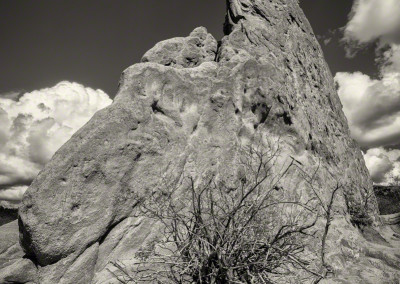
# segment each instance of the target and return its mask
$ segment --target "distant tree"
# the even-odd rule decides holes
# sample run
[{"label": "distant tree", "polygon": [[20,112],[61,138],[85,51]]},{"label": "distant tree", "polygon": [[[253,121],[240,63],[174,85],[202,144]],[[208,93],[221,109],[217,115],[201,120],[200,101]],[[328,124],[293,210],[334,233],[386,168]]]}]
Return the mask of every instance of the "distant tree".
[{"label": "distant tree", "polygon": [[361,192],[363,192],[360,200],[354,197],[354,193],[355,191],[351,189],[358,186],[357,185],[350,186],[351,190],[344,192],[344,196],[347,208],[347,210],[350,215],[350,220],[353,225],[358,228],[362,230],[367,227],[372,225],[373,221],[371,217],[371,213],[374,209],[370,206],[373,204],[372,200],[375,196],[374,191],[367,188],[363,187]]},{"label": "distant tree", "polygon": [[389,182],[390,180],[389,185],[392,186],[400,186],[400,175],[396,174],[395,175],[392,171],[389,176]]}]

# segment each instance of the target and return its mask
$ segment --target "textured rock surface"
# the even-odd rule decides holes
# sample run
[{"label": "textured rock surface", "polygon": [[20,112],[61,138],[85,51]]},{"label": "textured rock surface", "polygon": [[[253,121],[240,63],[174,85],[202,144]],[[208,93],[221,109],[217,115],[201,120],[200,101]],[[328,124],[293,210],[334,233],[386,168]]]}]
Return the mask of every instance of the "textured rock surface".
[{"label": "textured rock surface", "polygon": [[204,62],[213,61],[216,57],[218,44],[216,39],[203,28],[196,28],[187,38],[175,38],[163,41],[157,44],[142,57],[142,62],[153,62],[177,68],[188,68],[198,66]]},{"label": "textured rock surface", "polygon": [[17,245],[18,235],[18,226],[16,221],[13,222],[0,226],[0,269],[5,267],[11,262],[23,256],[22,249]]},{"label": "textured rock surface", "polygon": [[14,221],[1,226],[0,227],[0,283],[18,283],[37,282],[37,270],[34,264],[28,259],[23,258],[24,254],[23,250],[20,246],[18,242],[18,226],[17,221]]},{"label": "textured rock surface", "polygon": [[[204,28],[198,28],[187,38],[172,39],[160,43],[145,54],[141,63],[129,67],[122,75],[119,91],[112,106],[100,111],[62,147],[35,180],[25,195],[20,210],[20,239],[27,256],[37,264],[37,282],[42,283],[119,283],[107,269],[112,269],[108,262],[117,259],[128,263],[135,251],[158,232],[158,226],[149,220],[134,217],[139,196],[155,187],[165,175],[176,176],[183,172],[198,178],[207,170],[216,171],[227,184],[236,177],[239,145],[251,143],[259,133],[272,138],[279,138],[283,154],[277,167],[282,167],[294,158],[301,163],[304,171],[312,172],[318,169],[315,180],[320,195],[326,201],[338,181],[343,185],[345,194],[351,197],[350,207],[362,202],[373,188],[360,151],[350,136],[347,123],[328,68],[319,45],[306,18],[295,0],[229,0],[225,29],[226,35],[219,44]],[[324,283],[392,283],[398,275],[394,266],[398,263],[391,243],[373,244],[367,241],[350,222],[342,192],[335,203],[336,216],[328,240],[328,260],[336,274]],[[290,192],[308,190],[303,179],[282,179],[282,188]],[[374,218],[378,216],[376,201],[372,198],[370,215]],[[380,251],[381,255],[376,255],[374,248]]]}]

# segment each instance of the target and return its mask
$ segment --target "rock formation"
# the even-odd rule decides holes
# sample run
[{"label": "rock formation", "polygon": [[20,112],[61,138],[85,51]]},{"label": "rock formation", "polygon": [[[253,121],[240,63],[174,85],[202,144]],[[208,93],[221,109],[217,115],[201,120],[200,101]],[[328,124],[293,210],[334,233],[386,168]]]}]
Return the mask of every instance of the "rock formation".
[{"label": "rock formation", "polygon": [[[311,27],[296,0],[229,0],[223,39],[219,42],[203,28],[196,28],[187,38],[175,38],[159,43],[145,54],[141,63],[129,67],[122,74],[118,93],[112,105],[100,111],[61,148],[34,181],[25,195],[19,213],[20,242],[26,254],[25,258],[0,271],[0,283],[26,282],[41,283],[119,283],[108,270],[113,268],[108,262],[115,260],[126,261],[152,236],[159,232],[153,221],[135,215],[139,195],[144,194],[158,184],[163,175],[177,176],[184,171],[199,179],[205,171],[216,171],[227,184],[235,178],[240,145],[250,143],[260,134],[279,141],[283,153],[278,168],[295,159],[306,173],[316,172],[315,181],[318,193],[326,202],[336,184],[340,183],[343,188],[335,203],[335,213],[327,243],[327,258],[335,273],[320,283],[397,283],[400,259],[393,255],[393,248],[387,243],[376,244],[374,249],[351,222],[353,211],[372,193],[372,185],[359,148],[350,137],[346,119],[334,85],[333,79]],[[280,187],[295,193],[307,189],[307,184],[301,178],[282,179]],[[375,224],[379,224],[377,206],[374,198],[370,198],[368,214]],[[28,276],[21,282],[18,267],[24,266]],[[380,233],[372,229],[369,237]]]}]

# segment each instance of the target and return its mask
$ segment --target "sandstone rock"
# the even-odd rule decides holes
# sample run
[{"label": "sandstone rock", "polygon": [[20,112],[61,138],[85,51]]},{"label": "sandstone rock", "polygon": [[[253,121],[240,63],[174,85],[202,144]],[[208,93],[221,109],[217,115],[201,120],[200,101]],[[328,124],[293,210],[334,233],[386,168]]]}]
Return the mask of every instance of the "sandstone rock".
[{"label": "sandstone rock", "polygon": [[[335,204],[335,217],[327,245],[329,260],[336,274],[330,281],[339,282],[346,278],[353,283],[363,283],[370,275],[393,264],[380,263],[377,270],[369,261],[377,256],[366,252],[364,248],[369,245],[356,228],[350,224],[347,206],[362,204],[373,188],[359,148],[351,138],[333,80],[318,43],[306,18],[295,0],[229,0],[225,29],[226,35],[218,46],[216,40],[202,28],[198,28],[186,38],[176,38],[159,43],[143,56],[143,63],[133,65],[123,72],[118,93],[112,105],[100,111],[60,149],[31,185],[24,197],[20,211],[20,241],[27,255],[37,263],[39,283],[118,283],[110,271],[109,261],[120,260],[128,264],[134,253],[153,236],[159,234],[159,226],[152,221],[135,216],[139,198],[152,191],[166,175],[172,180],[184,172],[199,180],[205,172],[214,171],[224,183],[232,182],[239,173],[240,145],[252,143],[259,135],[279,141],[282,152],[277,168],[282,168],[295,158],[306,172],[316,172],[315,182],[318,193],[324,201],[328,200],[332,190],[338,182],[344,187]],[[282,179],[280,187],[290,195],[309,190],[305,181],[299,177]],[[369,215],[377,220],[378,213],[375,199],[371,199]],[[338,248],[344,247],[343,243],[350,243],[348,250],[354,257],[346,259]],[[388,268],[393,279],[399,273],[394,269]],[[372,268],[368,273],[359,273],[365,267]],[[383,273],[376,276],[378,281],[384,277]]]},{"label": "sandstone rock", "polygon": [[18,226],[17,221],[14,221],[1,226],[0,227],[0,283],[23,283],[32,282],[36,281],[37,270],[33,262],[28,259],[23,258],[24,255],[23,250],[20,246],[18,242]]},{"label": "sandstone rock", "polygon": [[17,221],[14,221],[1,226],[0,227],[0,270],[10,265],[16,261],[24,255],[23,251],[18,242],[18,226]]},{"label": "sandstone rock", "polygon": [[[8,266],[5,268],[0,270],[0,283],[10,284],[15,283],[37,283],[37,269],[34,263],[28,259],[21,258],[16,261],[13,265]],[[69,282],[72,283],[74,282]]]},{"label": "sandstone rock", "polygon": [[197,66],[204,62],[210,61],[214,61],[217,54],[217,42],[211,34],[209,34],[205,28],[201,27],[202,28],[196,28],[187,38],[175,38],[163,41],[157,44],[142,57],[142,62],[153,62],[177,68],[185,68]]}]

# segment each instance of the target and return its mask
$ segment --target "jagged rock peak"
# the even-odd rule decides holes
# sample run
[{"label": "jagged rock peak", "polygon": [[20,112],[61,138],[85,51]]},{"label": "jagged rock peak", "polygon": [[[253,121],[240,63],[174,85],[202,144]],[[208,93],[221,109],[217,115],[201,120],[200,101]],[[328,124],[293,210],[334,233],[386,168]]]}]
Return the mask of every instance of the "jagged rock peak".
[{"label": "jagged rock peak", "polygon": [[189,68],[199,66],[201,63],[215,60],[217,53],[218,44],[215,38],[210,34],[207,31],[204,27],[198,27],[187,38],[175,38],[159,42],[153,48],[146,52],[141,61],[144,62],[153,62],[177,68]]},{"label": "jagged rock peak", "polygon": [[288,21],[289,23],[293,21],[305,31],[312,32],[312,30],[304,14],[298,5],[298,1],[294,0],[267,1],[261,0],[227,0],[227,11],[226,20],[224,26],[226,35],[230,33],[235,25],[242,25],[247,21],[255,21],[258,19],[264,20],[264,25],[274,25],[279,22]]}]

